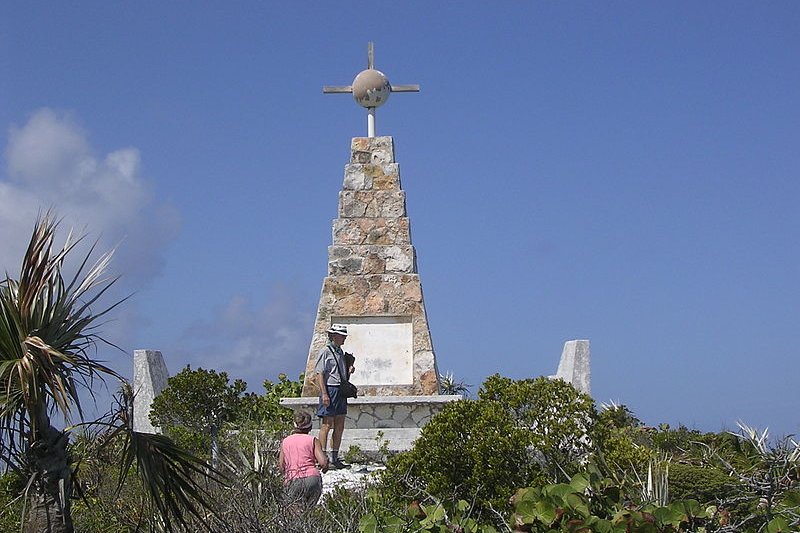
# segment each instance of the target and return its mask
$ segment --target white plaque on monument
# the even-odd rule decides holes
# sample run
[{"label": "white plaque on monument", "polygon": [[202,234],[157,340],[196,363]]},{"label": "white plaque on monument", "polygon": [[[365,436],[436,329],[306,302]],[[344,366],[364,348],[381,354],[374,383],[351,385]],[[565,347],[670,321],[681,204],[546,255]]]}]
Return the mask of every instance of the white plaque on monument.
[{"label": "white plaque on monument", "polygon": [[355,385],[408,385],[413,383],[413,326],[410,317],[399,316],[397,317],[333,317],[332,322],[346,324],[348,328],[348,336],[343,348],[347,352],[352,353],[356,358],[355,366],[356,370],[351,379]]}]

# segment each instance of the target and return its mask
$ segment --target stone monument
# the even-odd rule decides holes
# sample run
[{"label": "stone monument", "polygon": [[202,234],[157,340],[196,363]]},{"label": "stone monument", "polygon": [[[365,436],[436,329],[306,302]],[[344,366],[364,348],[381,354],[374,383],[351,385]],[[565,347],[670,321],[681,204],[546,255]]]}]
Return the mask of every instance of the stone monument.
[{"label": "stone monument", "polygon": [[572,384],[576,389],[588,395],[591,395],[591,364],[590,340],[573,340],[565,342],[556,375],[551,377],[558,379],[562,379],[567,382]]},{"label": "stone monument", "polygon": [[134,350],[133,388],[134,396],[133,415],[134,431],[146,433],[161,433],[160,428],[153,426],[150,421],[149,416],[150,408],[153,400],[168,384],[169,374],[161,352],[154,350]]},{"label": "stone monument", "polygon": [[[319,392],[314,379],[315,358],[327,343],[326,330],[334,323],[347,324],[349,334],[343,348],[356,356],[356,370],[350,380],[359,387],[359,398],[350,400],[342,450],[355,443],[363,450],[375,449],[379,430],[391,450],[407,449],[422,427],[446,402],[457,400],[462,396],[439,395],[438,374],[406,208],[392,136],[374,137],[374,108],[386,101],[389,93],[396,90],[380,72],[372,69],[371,45],[368,69],[357,76],[352,86],[325,92],[352,92],[358,103],[369,110],[368,137],[352,138],[349,163],[345,166],[343,188],[339,194],[338,217],[333,221],[332,244],[328,250],[328,274],[324,279],[306,366],[306,375],[301,398],[284,398],[281,404],[296,409],[315,410]],[[365,78],[373,86],[363,87]],[[398,86],[410,90],[417,86]]]}]

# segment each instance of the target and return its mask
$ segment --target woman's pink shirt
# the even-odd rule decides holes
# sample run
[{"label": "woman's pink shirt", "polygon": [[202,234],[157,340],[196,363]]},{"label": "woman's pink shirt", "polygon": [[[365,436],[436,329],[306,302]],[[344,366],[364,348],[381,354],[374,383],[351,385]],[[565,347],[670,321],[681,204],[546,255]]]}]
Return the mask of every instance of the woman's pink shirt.
[{"label": "woman's pink shirt", "polygon": [[315,437],[309,434],[298,433],[287,436],[281,443],[285,468],[284,474],[286,482],[296,479],[314,476],[320,476],[321,474],[316,465],[316,459],[314,451],[314,443]]}]

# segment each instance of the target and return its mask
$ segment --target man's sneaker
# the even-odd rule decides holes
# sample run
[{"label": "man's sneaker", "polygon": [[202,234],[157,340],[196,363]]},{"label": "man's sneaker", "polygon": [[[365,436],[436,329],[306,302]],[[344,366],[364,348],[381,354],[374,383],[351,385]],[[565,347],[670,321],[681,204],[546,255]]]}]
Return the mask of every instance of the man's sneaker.
[{"label": "man's sneaker", "polygon": [[329,463],[329,468],[334,469],[347,469],[351,468],[351,465],[345,463],[340,460],[342,459],[337,458],[336,460]]}]

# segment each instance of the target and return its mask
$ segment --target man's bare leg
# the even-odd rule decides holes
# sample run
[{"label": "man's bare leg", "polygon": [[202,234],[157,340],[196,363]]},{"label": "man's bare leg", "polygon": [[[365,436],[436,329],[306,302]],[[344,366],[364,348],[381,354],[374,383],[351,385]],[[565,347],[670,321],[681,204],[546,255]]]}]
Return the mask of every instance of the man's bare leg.
[{"label": "man's bare leg", "polygon": [[332,450],[331,454],[333,463],[337,468],[349,468],[349,466],[342,463],[339,454],[341,442],[344,430],[346,415],[336,415],[333,420],[333,433],[331,446]]},{"label": "man's bare leg", "polygon": [[333,427],[334,431],[333,436],[334,446],[335,448],[335,439],[336,435],[335,424],[335,417],[322,417],[319,434],[319,439],[323,449],[323,451],[327,453],[328,447],[328,436],[329,432]]},{"label": "man's bare leg", "polygon": [[332,446],[332,450],[339,451],[344,429],[346,415],[338,415],[333,418],[333,425]]}]

